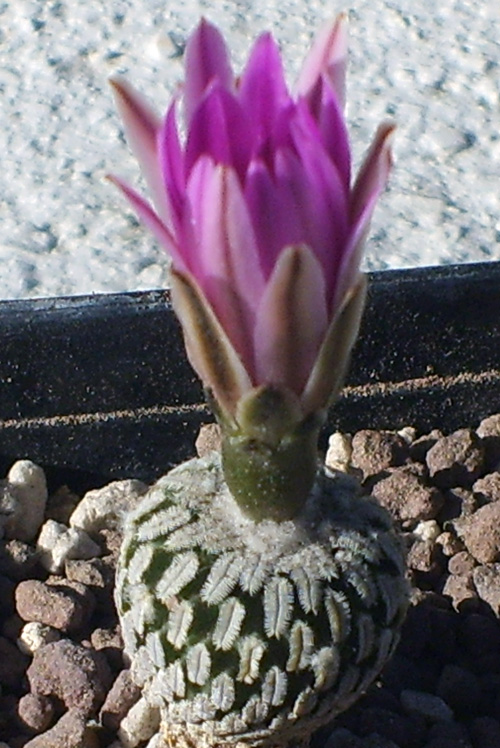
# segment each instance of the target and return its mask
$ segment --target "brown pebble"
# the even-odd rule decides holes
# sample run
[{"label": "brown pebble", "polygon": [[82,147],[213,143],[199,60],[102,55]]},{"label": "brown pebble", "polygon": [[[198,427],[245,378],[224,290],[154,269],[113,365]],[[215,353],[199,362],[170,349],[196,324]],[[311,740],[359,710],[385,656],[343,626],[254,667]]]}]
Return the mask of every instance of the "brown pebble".
[{"label": "brown pebble", "polygon": [[458,714],[465,712],[469,714],[473,713],[478,707],[481,697],[481,689],[479,680],[472,672],[454,664],[446,664],[441,672],[438,682],[436,693]]},{"label": "brown pebble", "polygon": [[426,455],[429,450],[439,439],[443,437],[443,433],[439,429],[434,429],[426,435],[421,436],[412,443],[409,450],[411,459],[420,462],[425,462]]},{"label": "brown pebble", "polygon": [[450,557],[463,550],[463,544],[459,538],[453,533],[449,531],[445,531],[436,538],[436,544],[440,546],[444,555]]},{"label": "brown pebble", "polygon": [[54,706],[49,697],[29,693],[23,696],[20,700],[18,706],[18,718],[21,726],[25,729],[38,734],[47,730],[50,726],[54,717]]},{"label": "brown pebble", "polygon": [[490,606],[493,612],[498,616],[500,615],[500,563],[495,563],[491,564],[478,566],[473,570],[473,580],[479,597]]},{"label": "brown pebble", "polygon": [[448,564],[448,570],[450,574],[459,575],[465,575],[470,573],[476,565],[474,558],[466,551],[462,551],[457,553],[450,558]]},{"label": "brown pebble", "polygon": [[11,641],[4,637],[0,637],[0,685],[13,689],[18,689],[20,685],[23,676],[29,660]]},{"label": "brown pebble", "polygon": [[493,472],[479,479],[473,484],[472,489],[474,493],[483,504],[500,500],[500,472]]},{"label": "brown pebble", "polygon": [[16,589],[16,605],[18,613],[24,621],[31,622],[36,621],[63,631],[78,631],[87,621],[92,612],[94,605],[93,597],[88,589],[82,586],[78,589],[61,579],[58,584],[34,580],[27,580],[20,583]]},{"label": "brown pebble", "polygon": [[123,642],[119,625],[117,624],[111,628],[98,628],[91,632],[90,640],[93,647],[96,651],[100,651],[104,653],[112,669],[116,671],[123,669]]},{"label": "brown pebble", "polygon": [[500,414],[496,414],[484,419],[481,422],[477,430],[477,434],[481,437],[485,449],[486,457],[486,463],[489,471],[493,471],[500,468]]},{"label": "brown pebble", "polygon": [[412,570],[428,574],[439,574],[441,570],[439,562],[437,558],[436,547],[435,541],[427,540],[416,540],[412,545],[407,555],[407,565]]},{"label": "brown pebble", "polygon": [[471,613],[460,620],[459,638],[461,644],[475,660],[484,656],[490,657],[500,651],[500,625],[499,621],[491,617],[478,613]]},{"label": "brown pebble", "polygon": [[369,430],[361,430],[354,435],[352,443],[352,456],[351,460],[353,467],[361,469],[365,478],[375,475],[391,467],[395,467],[403,464],[408,456],[408,445],[404,438],[394,432]]},{"label": "brown pebble", "polygon": [[97,736],[93,730],[87,726],[87,721],[85,717],[74,708],[64,714],[54,726],[49,730],[37,736],[25,744],[25,748],[99,748],[99,742]]},{"label": "brown pebble", "polygon": [[431,477],[439,488],[451,488],[457,486],[470,487],[475,480],[479,478],[484,470],[484,447],[481,440],[474,431],[467,429],[461,429],[437,441],[427,454],[426,461]]},{"label": "brown pebble", "polygon": [[482,507],[469,517],[455,523],[456,528],[467,549],[475,559],[481,563],[489,563],[500,560],[500,502],[493,502]]},{"label": "brown pebble", "polygon": [[103,725],[111,730],[117,730],[122,720],[134,704],[139,700],[141,693],[141,689],[133,683],[129,670],[123,670],[117,677],[107,696],[100,713],[100,719]]},{"label": "brown pebble", "polygon": [[62,701],[68,709],[75,709],[86,716],[94,715],[103,703],[113,676],[103,654],[86,648],[67,639],[50,643],[36,650],[31,664],[26,673],[33,693],[49,696],[54,696]]},{"label": "brown pebble", "polygon": [[439,515],[439,521],[443,524],[449,520],[469,516],[478,509],[482,505],[478,497],[469,489],[458,487],[453,488],[443,492],[444,499],[444,503]]},{"label": "brown pebble", "polygon": [[454,609],[459,612],[476,609],[479,604],[477,592],[473,581],[472,572],[464,574],[456,575],[451,574],[447,577],[442,590],[443,596],[451,598],[452,604]]},{"label": "brown pebble", "polygon": [[19,540],[0,541],[0,567],[2,574],[15,581],[19,581],[27,579],[35,573],[38,563],[38,555],[35,549],[31,546]]},{"label": "brown pebble", "polygon": [[443,503],[443,496],[438,489],[425,485],[424,481],[410,469],[403,467],[393,471],[390,475],[377,482],[372,489],[372,494],[392,515],[395,519],[411,526],[422,520],[435,519]]}]

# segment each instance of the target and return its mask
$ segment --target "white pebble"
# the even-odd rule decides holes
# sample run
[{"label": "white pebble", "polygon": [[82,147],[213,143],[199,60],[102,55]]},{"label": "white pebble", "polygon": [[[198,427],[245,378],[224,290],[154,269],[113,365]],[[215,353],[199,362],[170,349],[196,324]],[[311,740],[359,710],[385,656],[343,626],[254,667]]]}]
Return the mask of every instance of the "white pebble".
[{"label": "white pebble", "polygon": [[24,625],[17,641],[18,648],[24,653],[32,656],[36,650],[47,644],[61,639],[61,633],[52,627],[38,622],[29,622]]},{"label": "white pebble", "polygon": [[422,540],[435,540],[441,533],[441,529],[436,521],[437,520],[427,520],[419,522],[413,531],[413,534]]},{"label": "white pebble", "polygon": [[405,440],[408,445],[410,445],[415,441],[417,434],[415,427],[407,426],[397,431],[397,434]]},{"label": "white pebble", "polygon": [[151,706],[143,697],[132,707],[121,722],[118,734],[120,740],[125,748],[133,748],[143,741],[148,740],[158,731],[160,724],[160,713],[158,709]]},{"label": "white pebble", "polygon": [[43,522],[47,498],[47,488],[45,476],[43,469],[29,460],[20,460],[13,464],[2,487],[3,489],[0,494],[0,513],[3,517],[2,525],[6,537],[28,542],[35,538]]},{"label": "white pebble", "polygon": [[146,485],[136,480],[125,480],[123,481],[116,481],[99,489],[92,490],[86,493],[73,512],[69,521],[70,526],[80,528],[84,530],[96,532],[104,528],[112,528],[121,527],[125,515],[132,509],[136,507],[138,502],[147,489]]},{"label": "white pebble", "polygon": [[52,573],[59,573],[63,569],[66,560],[74,559],[83,560],[93,558],[102,554],[100,547],[93,541],[85,531],[78,528],[68,528],[64,525],[53,520],[48,520],[43,526],[37,542],[37,549],[40,553],[40,561],[46,570]]},{"label": "white pebble", "polygon": [[328,444],[329,444],[325,459],[325,464],[329,469],[344,472],[348,472],[351,464],[352,448],[352,438],[348,435],[339,432],[335,432],[330,436]]}]

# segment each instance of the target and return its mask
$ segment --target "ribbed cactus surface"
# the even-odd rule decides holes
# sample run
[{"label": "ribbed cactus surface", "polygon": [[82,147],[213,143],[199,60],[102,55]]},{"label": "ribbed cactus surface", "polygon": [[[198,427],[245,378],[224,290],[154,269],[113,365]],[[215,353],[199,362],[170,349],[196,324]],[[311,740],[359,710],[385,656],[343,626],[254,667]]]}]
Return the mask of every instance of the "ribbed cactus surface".
[{"label": "ribbed cactus surface", "polygon": [[244,517],[224,483],[218,455],[214,454],[182,464],[154,485],[127,521],[117,580],[117,601],[127,653],[132,659],[132,673],[150,702],[161,709],[163,731],[168,744],[200,748],[230,744],[277,746],[304,739],[315,729],[349,706],[372,682],[395,647],[407,600],[402,552],[387,514],[369,499],[358,496],[356,485],[348,478],[321,473],[303,511],[294,521],[256,523]]}]

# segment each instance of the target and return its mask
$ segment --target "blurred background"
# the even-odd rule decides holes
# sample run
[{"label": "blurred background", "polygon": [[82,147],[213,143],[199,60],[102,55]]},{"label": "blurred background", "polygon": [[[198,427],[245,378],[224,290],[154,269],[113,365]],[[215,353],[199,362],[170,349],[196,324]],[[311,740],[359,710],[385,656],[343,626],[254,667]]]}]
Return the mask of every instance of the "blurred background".
[{"label": "blurred background", "polygon": [[139,185],[137,166],[126,145],[107,81],[112,74],[124,74],[163,111],[182,76],[182,52],[186,38],[202,14],[215,22],[227,36],[236,70],[241,68],[253,39],[262,31],[271,29],[282,47],[290,83],[294,78],[315,31],[340,9],[349,11],[351,40],[347,112],[356,164],[382,118],[397,120],[396,163],[391,182],[376,211],[364,263],[367,270],[500,259],[500,5],[494,1],[445,0],[434,4],[405,0],[354,0],[342,6],[327,0],[175,0],[12,0],[0,3],[0,298],[19,298],[159,288],[168,285],[168,261],[163,251],[138,223],[122,197],[104,177],[110,170]]}]

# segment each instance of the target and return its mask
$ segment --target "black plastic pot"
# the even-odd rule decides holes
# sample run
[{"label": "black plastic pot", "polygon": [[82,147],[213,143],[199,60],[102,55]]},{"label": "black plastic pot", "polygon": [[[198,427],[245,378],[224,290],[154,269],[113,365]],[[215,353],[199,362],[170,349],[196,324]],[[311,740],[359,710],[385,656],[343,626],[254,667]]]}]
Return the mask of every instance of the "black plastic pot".
[{"label": "black plastic pot", "polygon": [[[28,457],[72,483],[98,485],[109,479],[135,477],[150,481],[193,453],[194,438],[201,423],[212,419],[204,404],[202,390],[185,357],[179,326],[172,312],[167,292],[157,292],[0,302],[0,468],[5,469],[15,459]],[[331,412],[327,429],[394,428],[412,424],[422,431],[436,426],[447,432],[500,410],[500,262],[372,273],[368,305],[343,396]]]}]

